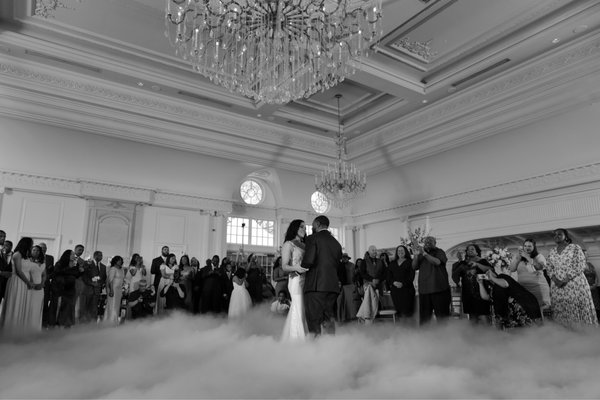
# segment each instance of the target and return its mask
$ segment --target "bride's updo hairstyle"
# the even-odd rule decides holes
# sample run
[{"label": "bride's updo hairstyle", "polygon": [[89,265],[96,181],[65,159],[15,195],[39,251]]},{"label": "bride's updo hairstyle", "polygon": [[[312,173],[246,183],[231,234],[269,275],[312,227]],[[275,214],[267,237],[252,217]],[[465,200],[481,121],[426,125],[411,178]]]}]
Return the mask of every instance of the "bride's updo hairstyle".
[{"label": "bride's updo hairstyle", "polygon": [[[297,237],[298,231],[301,225],[304,221],[299,219],[296,219],[291,222],[289,226],[285,235],[284,242],[293,240]],[[302,241],[304,241],[304,238],[302,238]]]}]

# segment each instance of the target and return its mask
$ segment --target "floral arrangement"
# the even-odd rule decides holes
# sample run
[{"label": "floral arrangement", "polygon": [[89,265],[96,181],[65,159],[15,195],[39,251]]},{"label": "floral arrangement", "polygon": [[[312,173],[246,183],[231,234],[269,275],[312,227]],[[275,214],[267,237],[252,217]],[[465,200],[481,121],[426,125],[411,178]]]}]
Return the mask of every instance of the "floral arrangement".
[{"label": "floral arrangement", "polygon": [[416,250],[416,247],[422,247],[424,244],[424,237],[431,236],[429,231],[422,227],[418,227],[414,230],[408,230],[408,238],[400,238],[400,244],[405,246],[414,254]]},{"label": "floral arrangement", "polygon": [[487,261],[492,265],[497,273],[508,273],[508,268],[512,260],[512,254],[505,248],[495,247],[486,257]]}]

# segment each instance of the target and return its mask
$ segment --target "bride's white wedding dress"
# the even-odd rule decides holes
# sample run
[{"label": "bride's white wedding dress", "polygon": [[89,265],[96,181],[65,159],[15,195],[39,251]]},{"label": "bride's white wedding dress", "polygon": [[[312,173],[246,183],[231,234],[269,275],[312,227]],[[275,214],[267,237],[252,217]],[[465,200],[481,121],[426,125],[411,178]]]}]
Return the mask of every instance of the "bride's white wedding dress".
[{"label": "bride's white wedding dress", "polygon": [[[283,331],[282,338],[283,341],[302,341],[306,340],[307,334],[307,326],[305,314],[303,294],[305,275],[293,272],[289,274],[288,288],[291,298],[291,303]],[[287,252],[290,265],[301,265],[304,254],[304,249],[300,248],[290,241],[286,241],[282,248],[282,253]]]}]

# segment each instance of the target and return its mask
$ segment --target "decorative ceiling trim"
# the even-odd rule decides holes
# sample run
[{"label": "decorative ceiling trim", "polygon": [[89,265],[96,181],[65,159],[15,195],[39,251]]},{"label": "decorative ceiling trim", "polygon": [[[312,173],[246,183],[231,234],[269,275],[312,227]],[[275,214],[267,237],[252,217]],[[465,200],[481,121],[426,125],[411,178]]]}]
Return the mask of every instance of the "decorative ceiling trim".
[{"label": "decorative ceiling trim", "polygon": [[594,163],[555,171],[544,174],[479,188],[464,192],[445,195],[416,202],[408,203],[385,209],[353,215],[354,224],[364,224],[385,221],[409,216],[413,218],[422,215],[442,214],[451,212],[455,213],[463,208],[478,205],[489,207],[503,203],[513,203],[516,197],[520,201],[531,200],[548,197],[550,191],[561,192],[565,194],[572,193],[575,187],[579,187],[580,191],[595,189],[599,189],[600,177],[600,163]]}]

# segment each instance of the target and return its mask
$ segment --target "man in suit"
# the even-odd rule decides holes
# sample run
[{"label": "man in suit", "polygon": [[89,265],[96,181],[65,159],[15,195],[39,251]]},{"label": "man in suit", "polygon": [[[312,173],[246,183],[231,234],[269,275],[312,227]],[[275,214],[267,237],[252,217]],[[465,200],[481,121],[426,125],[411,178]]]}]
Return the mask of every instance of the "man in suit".
[{"label": "man in suit", "polygon": [[170,253],[170,250],[168,246],[163,246],[161,250],[161,256],[157,257],[152,260],[150,273],[154,275],[153,285],[156,293],[158,291],[158,287],[161,277],[160,267],[162,264],[166,264],[167,259]]},{"label": "man in suit", "polygon": [[12,252],[13,242],[4,239],[5,235],[4,231],[0,231],[0,238],[2,242],[2,247],[0,253],[0,303],[2,303],[5,294],[6,288],[7,283],[12,274]]},{"label": "man in suit", "polygon": [[321,335],[321,325],[327,334],[335,334],[334,316],[336,315],[336,304],[340,286],[338,275],[338,270],[342,254],[341,244],[329,232],[329,220],[324,214],[315,218],[312,224],[313,234],[306,239],[305,252],[301,267],[308,269],[305,276],[304,291],[305,310],[308,330],[316,336]]},{"label": "man in suit", "polygon": [[225,296],[225,279],[219,266],[220,257],[216,254],[209,263],[207,259],[207,265],[200,270],[201,282],[202,282],[200,310],[202,314],[209,312],[215,313],[217,314],[223,311],[223,300]]},{"label": "man in suit", "polygon": [[106,266],[101,261],[103,258],[103,253],[100,251],[94,251],[93,260],[86,263],[81,277],[84,284],[85,285],[82,294],[83,300],[81,306],[81,322],[85,323],[96,322],[97,318],[102,289],[106,282],[107,276]]},{"label": "man in suit", "polygon": [[48,327],[49,315],[49,305],[53,295],[51,289],[52,283],[52,279],[54,275],[54,257],[47,254],[47,245],[44,243],[40,243],[39,245],[42,251],[45,263],[46,279],[44,286],[43,314],[42,321],[42,327]]}]

